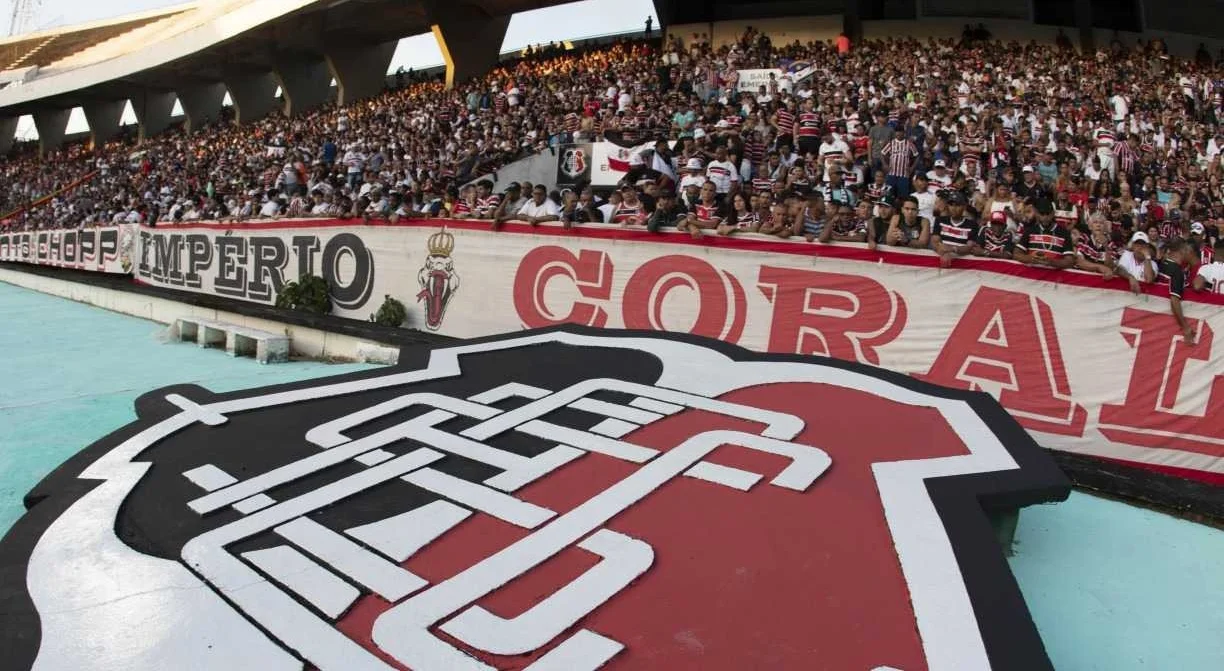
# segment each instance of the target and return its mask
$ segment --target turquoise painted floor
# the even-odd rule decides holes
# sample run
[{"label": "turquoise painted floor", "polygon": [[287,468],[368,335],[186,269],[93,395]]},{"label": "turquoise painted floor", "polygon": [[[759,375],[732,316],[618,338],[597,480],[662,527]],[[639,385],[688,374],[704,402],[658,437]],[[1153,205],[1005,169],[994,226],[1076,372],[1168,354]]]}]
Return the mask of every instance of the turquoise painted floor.
[{"label": "turquoise painted floor", "polygon": [[[1224,531],[1077,492],[1064,504],[1026,509],[1021,516],[1012,566],[1052,659],[1059,670],[1129,671],[1133,670],[1224,671]],[[79,449],[134,419],[133,402],[143,391],[189,381],[219,392],[344,373],[366,366],[305,363],[264,366],[186,344],[165,344],[158,325],[0,283],[0,528],[1,534],[22,514],[21,497],[48,472]]]}]

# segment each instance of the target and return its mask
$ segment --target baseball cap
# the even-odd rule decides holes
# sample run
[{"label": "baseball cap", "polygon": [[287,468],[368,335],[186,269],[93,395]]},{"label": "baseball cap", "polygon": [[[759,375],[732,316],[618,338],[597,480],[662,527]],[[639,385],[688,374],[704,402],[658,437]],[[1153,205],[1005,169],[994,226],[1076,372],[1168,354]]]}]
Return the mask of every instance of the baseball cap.
[{"label": "baseball cap", "polygon": [[686,169],[691,170],[701,170],[703,167],[703,161],[699,158],[694,157],[689,159],[686,164]]},{"label": "baseball cap", "polygon": [[521,189],[521,183],[517,182],[512,182],[507,185],[505,190],[508,191],[510,190]]},{"label": "baseball cap", "polygon": [[964,205],[967,201],[963,193],[959,191],[951,190],[946,193],[945,201],[949,204],[957,204]]},{"label": "baseball cap", "polygon": [[1006,223],[1007,219],[1006,213],[1002,211],[995,211],[991,213],[990,218],[991,223]]},{"label": "baseball cap", "polygon": [[946,163],[944,160],[940,159],[941,160],[936,160],[933,164],[935,168],[946,168]]},{"label": "baseball cap", "polygon": [[694,139],[700,139],[705,137],[707,133],[703,128],[696,128],[693,132]]},{"label": "baseball cap", "polygon": [[1191,233],[1201,235],[1205,234],[1205,226],[1200,222],[1193,222],[1190,227]]},{"label": "baseball cap", "polygon": [[1053,214],[1053,207],[1051,202],[1045,198],[1039,198],[1032,204],[1037,213],[1045,215]]},{"label": "baseball cap", "polygon": [[894,199],[890,196],[884,196],[879,199],[878,204],[883,206],[890,207],[895,207]]},{"label": "baseball cap", "polygon": [[1145,233],[1141,231],[1136,231],[1132,236],[1129,243],[1133,243],[1137,241],[1148,243],[1149,239]]},{"label": "baseball cap", "polygon": [[1029,173],[1034,172],[1034,168],[1030,165],[1026,165],[1022,168],[1022,172],[1027,173]]}]

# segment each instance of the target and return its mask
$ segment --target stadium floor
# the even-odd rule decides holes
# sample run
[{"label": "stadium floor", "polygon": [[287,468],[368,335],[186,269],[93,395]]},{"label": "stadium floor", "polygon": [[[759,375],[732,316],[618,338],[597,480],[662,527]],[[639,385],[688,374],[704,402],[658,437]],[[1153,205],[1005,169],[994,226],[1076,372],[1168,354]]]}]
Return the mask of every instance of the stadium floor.
[{"label": "stadium floor", "polygon": [[[1224,669],[1224,650],[1218,642],[1224,619],[1224,532],[1141,508],[1076,492],[1065,504],[1027,508],[1021,516],[1011,564],[1056,668],[1061,670]],[[159,325],[0,283],[0,349],[5,357],[0,397],[0,531],[6,531],[22,513],[21,497],[58,464],[94,440],[134,419],[133,402],[139,394],[165,385],[192,382],[220,392],[351,372],[368,366],[298,362],[268,367],[185,344],[165,344]]]}]

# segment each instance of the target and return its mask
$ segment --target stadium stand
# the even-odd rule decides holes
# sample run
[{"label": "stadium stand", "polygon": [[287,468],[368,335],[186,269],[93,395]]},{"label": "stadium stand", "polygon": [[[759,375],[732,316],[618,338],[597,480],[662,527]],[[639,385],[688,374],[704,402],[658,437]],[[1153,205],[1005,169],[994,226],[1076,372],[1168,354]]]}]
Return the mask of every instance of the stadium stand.
[{"label": "stadium stand", "polygon": [[[12,228],[47,228],[119,222],[304,217],[402,218],[407,217],[562,220],[568,225],[597,221],[687,230],[694,235],[754,232],[826,243],[847,242],[929,248],[948,263],[961,254],[1000,256],[1049,267],[1082,269],[1149,282],[1163,273],[1164,250],[1188,240],[1202,265],[1211,261],[1214,242],[1224,236],[1224,64],[1202,51],[1192,60],[1171,57],[1156,40],[1133,49],[1119,41],[1082,54],[1060,33],[1054,44],[1002,42],[970,29],[959,40],[774,43],[751,27],[730,44],[715,47],[705,38],[624,41],[588,49],[535,51],[448,90],[440,80],[405,82],[375,98],[339,107],[331,104],[291,119],[277,113],[238,128],[225,118],[188,135],[182,129],[138,144],[130,136],[91,150],[72,144],[41,158],[27,146],[2,164],[6,178],[0,211],[15,211],[2,225]],[[612,141],[636,149],[629,177],[614,194],[544,189],[491,194],[488,184],[459,187],[522,156],[576,141]],[[781,67],[784,74],[749,91],[738,85],[740,71]]]}]

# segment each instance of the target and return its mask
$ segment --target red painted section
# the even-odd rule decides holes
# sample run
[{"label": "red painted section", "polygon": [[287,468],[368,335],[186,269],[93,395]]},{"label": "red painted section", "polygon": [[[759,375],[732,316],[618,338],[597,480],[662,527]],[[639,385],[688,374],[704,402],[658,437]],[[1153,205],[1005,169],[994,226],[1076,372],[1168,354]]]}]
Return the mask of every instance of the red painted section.
[{"label": "red painted section", "polygon": [[[807,242],[800,238],[786,240],[757,235],[718,236],[708,234],[698,241],[681,232],[651,233],[642,229],[629,229],[599,225],[590,225],[564,229],[558,224],[531,225],[517,222],[506,222],[499,229],[500,233],[561,237],[623,240],[704,248],[740,249],[750,251],[856,260],[903,266],[940,269],[940,258],[929,252],[903,252],[884,249],[868,250],[865,245],[850,243],[824,244]],[[356,230],[367,227],[419,227],[435,229],[442,225],[452,229],[489,231],[491,222],[475,220],[414,219],[395,222],[375,221],[365,224],[357,220],[282,220],[230,223],[159,224],[158,228],[198,228],[216,230],[259,230],[344,227]],[[958,258],[953,262],[952,271],[963,269],[994,273],[1050,283],[1104,290],[1129,291],[1129,284],[1120,278],[1106,281],[1094,273],[1036,268],[1008,260],[981,258]],[[1190,291],[1184,296],[1187,301],[1224,305],[1224,295]],[[1168,298],[1167,286],[1145,285],[1142,293]]]},{"label": "red painted section", "polygon": [[[767,482],[787,464],[783,458],[732,446],[718,448],[708,461],[762,472],[766,476],[748,493],[685,477],[673,480],[610,522],[607,527],[651,544],[656,562],[641,578],[578,624],[626,645],[606,669],[741,671],[745,669],[871,669],[881,665],[914,671],[926,668],[906,587],[883,514],[871,466],[878,462],[965,454],[966,448],[934,409],[897,404],[863,392],[815,384],[776,384],[731,392],[724,399],[799,415],[808,426],[796,440],[828,452],[834,464],[806,493],[779,488]],[[407,568],[437,584],[527,533],[478,514],[406,562]],[[563,513],[640,467],[591,453],[520,491],[517,496]],[[499,615],[511,618],[534,605],[595,563],[595,556],[573,547],[478,603]],[[759,425],[690,409],[630,434],[627,441],[666,450],[704,430],[736,429],[759,434]],[[344,618],[340,628],[367,647],[373,619],[389,605],[376,597],[366,597]],[[474,654],[499,669],[521,669],[561,641],[569,632],[534,654],[511,658]]]}]

